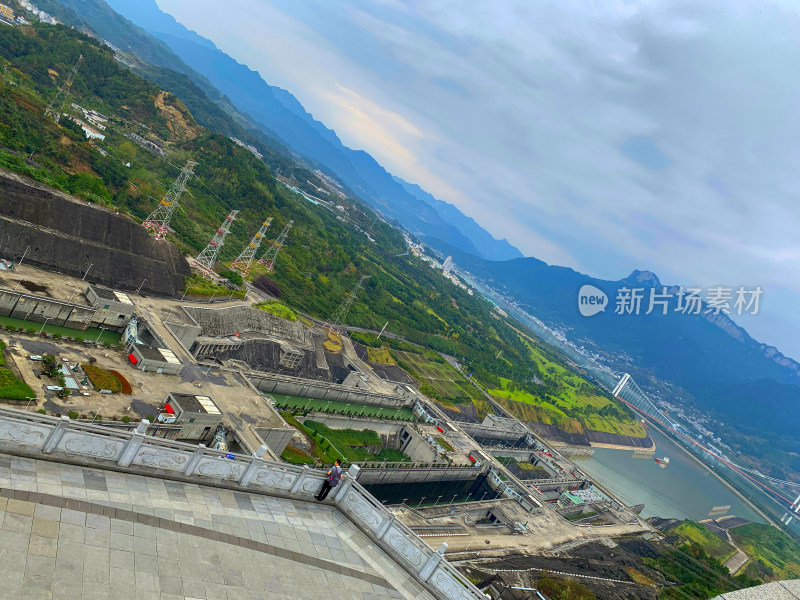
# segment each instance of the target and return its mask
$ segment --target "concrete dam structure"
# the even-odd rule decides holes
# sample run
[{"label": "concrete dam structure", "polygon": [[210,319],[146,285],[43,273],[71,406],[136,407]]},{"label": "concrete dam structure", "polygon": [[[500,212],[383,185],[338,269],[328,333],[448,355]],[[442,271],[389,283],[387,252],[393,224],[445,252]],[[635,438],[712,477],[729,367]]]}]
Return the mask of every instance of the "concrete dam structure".
[{"label": "concrete dam structure", "polygon": [[145,229],[127,217],[0,169],[0,257],[18,261],[24,254],[26,263],[79,278],[85,276],[86,281],[101,283],[116,289],[135,290],[141,285],[141,291],[163,296],[173,296],[184,288],[184,278],[191,274],[189,265],[176,247],[167,241],[155,241]]}]

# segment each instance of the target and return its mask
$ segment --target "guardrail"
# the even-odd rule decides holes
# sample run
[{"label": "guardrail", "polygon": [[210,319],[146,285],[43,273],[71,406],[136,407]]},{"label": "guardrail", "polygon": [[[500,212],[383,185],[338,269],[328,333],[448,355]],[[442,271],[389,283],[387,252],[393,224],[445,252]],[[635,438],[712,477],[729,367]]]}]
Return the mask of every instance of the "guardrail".
[{"label": "guardrail", "polygon": [[[143,419],[134,431],[124,431],[73,421],[64,416],[60,418],[8,408],[0,408],[0,450],[44,460],[50,459],[153,476],[187,480],[197,484],[232,488],[308,501],[317,493],[324,478],[324,472],[262,459],[267,450],[264,445],[252,456],[220,452],[206,447],[144,436],[150,422]],[[444,559],[445,544],[435,551],[398,519],[356,481],[360,468],[354,464],[331,495],[332,503],[411,575],[437,597],[446,600],[483,600],[487,597]]]}]

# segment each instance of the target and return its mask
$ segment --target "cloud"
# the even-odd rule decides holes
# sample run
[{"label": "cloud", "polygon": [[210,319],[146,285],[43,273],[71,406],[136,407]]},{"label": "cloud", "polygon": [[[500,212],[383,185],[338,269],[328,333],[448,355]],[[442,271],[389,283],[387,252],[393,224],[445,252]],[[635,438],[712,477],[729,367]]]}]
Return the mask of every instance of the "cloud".
[{"label": "cloud", "polygon": [[[459,206],[498,237],[506,237],[531,256],[617,279],[635,267],[655,270],[664,282],[738,285],[759,284],[766,288],[765,305],[780,307],[781,327],[750,326],[800,357],[800,321],[785,308],[800,300],[800,250],[796,140],[800,138],[800,87],[794,74],[800,58],[800,19],[794,2],[749,3],[737,0],[714,4],[683,0],[589,2],[577,0],[514,1],[442,0],[436,2],[231,0],[222,12],[209,0],[159,0],[159,4],[241,61],[259,70],[268,82],[290,89],[317,118],[335,129],[347,144],[366,149],[392,172]],[[777,301],[767,301],[772,288]]]}]

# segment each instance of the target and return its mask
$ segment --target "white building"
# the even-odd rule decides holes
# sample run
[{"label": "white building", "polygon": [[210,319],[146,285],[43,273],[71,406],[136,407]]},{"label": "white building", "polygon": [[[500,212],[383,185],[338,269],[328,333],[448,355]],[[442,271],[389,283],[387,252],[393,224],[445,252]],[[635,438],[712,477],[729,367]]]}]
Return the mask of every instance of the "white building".
[{"label": "white building", "polygon": [[448,256],[445,260],[442,265],[443,272],[446,274],[450,273],[454,265],[453,266],[453,261],[451,256]]}]

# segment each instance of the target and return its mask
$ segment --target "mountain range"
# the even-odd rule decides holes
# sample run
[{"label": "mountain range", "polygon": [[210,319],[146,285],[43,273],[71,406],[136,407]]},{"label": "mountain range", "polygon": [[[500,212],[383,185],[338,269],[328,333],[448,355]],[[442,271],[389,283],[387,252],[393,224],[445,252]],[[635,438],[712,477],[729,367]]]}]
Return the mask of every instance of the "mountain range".
[{"label": "mountain range", "polygon": [[[552,266],[534,258],[526,258],[506,240],[497,240],[455,207],[437,199],[416,185],[391,175],[367,153],[345,147],[335,133],[313,118],[291,93],[266,83],[261,76],[219,50],[212,42],[189,30],[159,9],[153,0],[109,0],[110,7],[101,0],[39,0],[39,5],[68,7],[108,42],[163,70],[144,74],[168,90],[182,76],[197,89],[189,90],[197,96],[204,94],[245,130],[276,153],[299,160],[338,179],[353,195],[358,196],[420,237],[529,312],[561,331],[574,343],[602,356],[608,364],[631,373],[644,385],[656,380],[676,387],[687,403],[715,417],[728,442],[740,451],[766,458],[784,474],[800,470],[800,444],[795,433],[800,425],[800,365],[771,346],[759,343],[726,315],[682,315],[671,309],[668,315],[617,315],[610,309],[586,319],[577,310],[577,293],[585,283],[603,290],[612,301],[621,286],[651,288],[663,286],[656,275],[643,269],[617,281],[600,280],[564,267]],[[181,96],[201,123],[201,117],[183,94]]]},{"label": "mountain range", "polygon": [[[715,418],[729,441],[740,450],[758,455],[782,451],[780,459],[786,472],[800,469],[800,442],[796,433],[800,425],[800,363],[784,355],[774,347],[757,341],[725,313],[713,314],[705,304],[700,315],[677,312],[677,287],[664,284],[650,271],[636,270],[626,277],[615,281],[598,279],[569,268],[551,265],[532,257],[499,262],[485,261],[451,247],[448,251],[458,265],[549,326],[564,333],[573,344],[601,357],[601,361],[618,370],[629,372],[645,387],[663,392],[666,388],[650,384],[663,381],[681,389],[671,391],[682,396],[686,406],[694,407]],[[602,290],[609,298],[607,310],[585,318],[578,310],[578,291],[587,284]],[[615,299],[622,287],[644,289],[641,314],[616,314]],[[666,316],[658,308],[646,316],[651,288],[662,293],[665,289],[674,296],[669,300]]]},{"label": "mountain range", "polygon": [[[351,192],[433,246],[450,245],[476,256],[492,260],[503,260],[523,255],[505,240],[497,240],[453,205],[437,200],[416,186],[411,192],[404,183],[398,182],[369,153],[344,146],[335,132],[316,120],[290,92],[265,82],[260,74],[241,64],[220,50],[209,40],[186,28],[171,16],[161,11],[154,0],[110,0],[107,5],[101,0],[57,0],[60,4],[70,9],[110,43],[135,53],[143,60],[187,75],[213,101],[230,113],[235,112],[245,122],[250,121],[263,132],[318,168],[337,179]],[[148,35],[131,35],[130,29],[120,26],[120,15]]]}]

